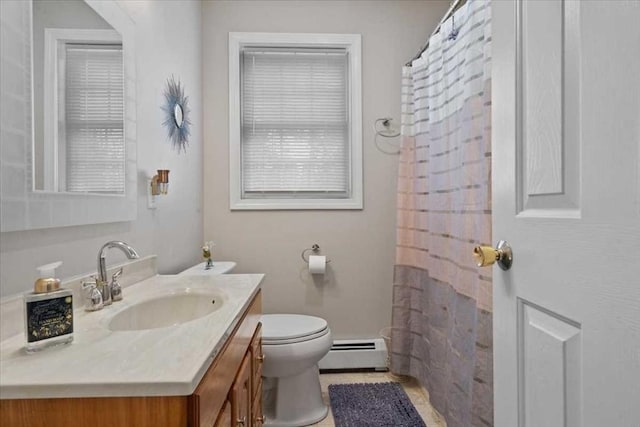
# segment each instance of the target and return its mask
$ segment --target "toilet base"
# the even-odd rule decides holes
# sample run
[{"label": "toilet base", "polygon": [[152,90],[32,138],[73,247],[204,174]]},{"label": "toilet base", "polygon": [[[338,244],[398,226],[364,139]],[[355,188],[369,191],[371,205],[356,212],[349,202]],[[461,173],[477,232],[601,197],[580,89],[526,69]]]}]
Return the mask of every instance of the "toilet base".
[{"label": "toilet base", "polygon": [[276,427],[301,427],[316,423],[324,419],[328,413],[328,408],[323,401],[319,379],[319,372],[317,364],[300,374],[288,377],[270,378],[265,377],[263,385],[263,412],[266,419],[263,426]]}]

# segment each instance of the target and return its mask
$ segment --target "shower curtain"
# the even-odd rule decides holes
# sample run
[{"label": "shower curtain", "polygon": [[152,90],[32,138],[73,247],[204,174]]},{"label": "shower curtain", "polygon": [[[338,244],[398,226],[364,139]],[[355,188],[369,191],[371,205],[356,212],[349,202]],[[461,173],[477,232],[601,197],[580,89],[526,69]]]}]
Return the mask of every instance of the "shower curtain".
[{"label": "shower curtain", "polygon": [[471,258],[473,246],[480,244],[491,245],[491,159],[490,4],[488,0],[470,0],[442,24],[440,31],[431,37],[428,49],[410,66],[403,69],[402,114],[402,141],[398,181],[397,212],[397,248],[394,274],[391,346],[391,370],[395,373],[414,376],[428,390],[432,405],[445,417],[448,427],[493,426],[492,345],[492,285],[491,268],[477,268]]}]

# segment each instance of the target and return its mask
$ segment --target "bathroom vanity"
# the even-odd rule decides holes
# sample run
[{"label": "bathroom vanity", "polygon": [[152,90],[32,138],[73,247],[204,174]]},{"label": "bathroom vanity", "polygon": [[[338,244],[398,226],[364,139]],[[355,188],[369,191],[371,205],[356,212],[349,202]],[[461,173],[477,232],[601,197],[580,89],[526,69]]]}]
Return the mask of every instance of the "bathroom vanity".
[{"label": "bathroom vanity", "polygon": [[[55,347],[33,355],[23,353],[23,336],[16,336],[2,342],[0,373],[0,419],[3,425],[20,426],[140,426],[261,426],[263,422],[261,399],[262,389],[261,310],[260,275],[225,275],[212,277],[154,276],[125,289],[125,300],[97,312],[76,312],[75,341],[69,345]],[[203,299],[218,307],[205,314],[199,313],[197,318],[190,319],[194,310],[183,310],[179,307],[195,299],[199,305]],[[168,301],[176,304],[175,309],[158,313],[160,306]],[[168,317],[174,324],[149,329],[149,322],[166,322]]]},{"label": "bathroom vanity", "polygon": [[[262,365],[264,358],[262,353],[260,325],[258,321],[261,311],[261,294],[258,294],[247,311],[244,319],[230,339],[220,355],[209,369],[193,394],[189,396],[187,404],[188,415],[187,426],[211,426],[220,427],[251,426],[260,427],[264,421],[262,413]],[[186,425],[180,422],[174,425]]]}]

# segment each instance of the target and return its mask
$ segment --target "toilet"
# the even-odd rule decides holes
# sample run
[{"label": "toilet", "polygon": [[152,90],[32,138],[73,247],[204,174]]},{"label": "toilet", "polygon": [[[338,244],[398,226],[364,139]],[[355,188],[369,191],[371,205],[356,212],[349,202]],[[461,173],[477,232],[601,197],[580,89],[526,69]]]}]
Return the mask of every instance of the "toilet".
[{"label": "toilet", "polygon": [[[263,413],[265,417],[264,425],[272,427],[300,427],[316,423],[327,417],[328,409],[323,400],[320,387],[318,363],[329,351],[333,343],[330,328],[324,319],[312,316],[293,314],[266,314],[261,316],[262,330],[262,347],[264,356],[263,373]],[[204,262],[181,272],[180,275],[212,275],[230,273],[235,266],[236,262],[214,262],[214,267],[206,271]]]},{"label": "toilet", "polygon": [[262,349],[265,356],[263,368],[263,412],[266,419],[264,426],[283,427],[297,427],[317,423],[328,415],[328,408],[323,402],[320,385],[318,363],[329,351],[332,345],[331,332],[326,321],[320,317],[290,314],[266,314],[261,317],[262,327]]}]

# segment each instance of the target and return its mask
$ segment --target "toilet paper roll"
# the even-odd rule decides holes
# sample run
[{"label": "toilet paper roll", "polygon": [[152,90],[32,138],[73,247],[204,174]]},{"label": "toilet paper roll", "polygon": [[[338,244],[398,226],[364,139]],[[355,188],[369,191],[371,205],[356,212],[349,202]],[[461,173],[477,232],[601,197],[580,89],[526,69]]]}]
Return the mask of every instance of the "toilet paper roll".
[{"label": "toilet paper roll", "polygon": [[309,270],[311,274],[324,274],[326,269],[326,256],[312,255],[309,258]]}]

